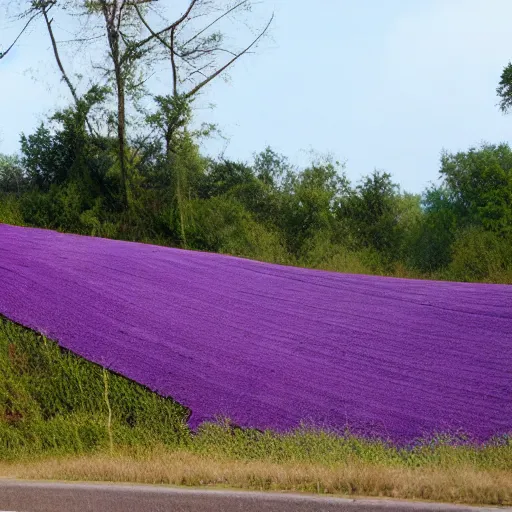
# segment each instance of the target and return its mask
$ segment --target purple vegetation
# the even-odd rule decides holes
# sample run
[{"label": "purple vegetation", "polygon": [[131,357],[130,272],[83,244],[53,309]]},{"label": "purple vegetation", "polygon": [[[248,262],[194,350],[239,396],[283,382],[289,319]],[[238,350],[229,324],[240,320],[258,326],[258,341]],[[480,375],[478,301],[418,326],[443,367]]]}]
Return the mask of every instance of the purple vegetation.
[{"label": "purple vegetation", "polygon": [[512,431],[512,290],[511,286],[424,281],[343,274],[274,265],[227,256],[65,234],[0,224],[0,314],[58,341],[61,346],[174,399],[191,409],[190,426],[225,415],[239,426],[286,431],[302,423],[339,430],[349,426],[354,433],[385,438],[400,444],[437,432],[464,432],[480,442]]}]

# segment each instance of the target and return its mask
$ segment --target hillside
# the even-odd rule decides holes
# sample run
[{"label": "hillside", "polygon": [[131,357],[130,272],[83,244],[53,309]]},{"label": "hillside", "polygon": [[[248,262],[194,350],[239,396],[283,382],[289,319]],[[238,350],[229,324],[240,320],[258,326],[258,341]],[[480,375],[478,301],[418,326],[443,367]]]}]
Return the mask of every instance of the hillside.
[{"label": "hillside", "polygon": [[52,231],[0,225],[0,314],[44,334],[71,351],[178,401],[191,410],[190,426],[224,415],[240,426],[283,431],[297,427],[301,422],[341,430],[347,427],[357,434],[376,435],[404,444],[436,432],[462,432],[479,441],[512,431],[512,346],[512,290],[509,286],[425,281],[342,274],[275,265],[214,254],[57,233]]}]

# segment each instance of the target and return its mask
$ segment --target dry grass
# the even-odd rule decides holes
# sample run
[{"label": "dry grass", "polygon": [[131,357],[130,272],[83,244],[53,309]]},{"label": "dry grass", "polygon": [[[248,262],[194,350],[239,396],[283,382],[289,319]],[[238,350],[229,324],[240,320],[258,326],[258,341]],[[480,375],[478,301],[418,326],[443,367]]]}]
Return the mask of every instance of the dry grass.
[{"label": "dry grass", "polygon": [[307,463],[274,463],[262,461],[242,461],[218,457],[204,456],[183,452],[170,452],[161,449],[144,455],[134,455],[120,454],[112,456],[104,454],[46,459],[30,462],[0,463],[0,477],[36,479],[122,482],[195,486],[210,486],[262,490],[300,491],[355,496],[372,496],[452,502],[469,504],[512,505],[512,472],[496,470],[479,470],[473,467],[433,468],[396,468],[380,465],[358,464],[345,464],[327,465]]}]

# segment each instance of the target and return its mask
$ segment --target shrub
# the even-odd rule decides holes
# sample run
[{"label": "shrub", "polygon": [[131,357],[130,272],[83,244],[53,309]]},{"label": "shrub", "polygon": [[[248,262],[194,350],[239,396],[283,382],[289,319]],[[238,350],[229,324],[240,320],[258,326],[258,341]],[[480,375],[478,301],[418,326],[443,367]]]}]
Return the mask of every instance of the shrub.
[{"label": "shrub", "polygon": [[20,205],[18,200],[15,196],[6,194],[0,194],[0,223],[16,225],[24,225],[23,218],[20,208]]},{"label": "shrub", "polygon": [[454,242],[452,252],[452,260],[447,270],[448,278],[456,280],[470,282],[476,281],[499,282],[509,281],[512,274],[512,240],[500,236],[492,232],[486,231],[481,228],[472,227],[463,231]]},{"label": "shrub", "polygon": [[289,259],[277,233],[268,229],[254,220],[251,215],[238,202],[222,197],[217,197],[206,200],[192,200],[187,205],[189,222],[186,227],[186,235],[188,247],[195,249],[222,253],[279,263],[285,263]]}]

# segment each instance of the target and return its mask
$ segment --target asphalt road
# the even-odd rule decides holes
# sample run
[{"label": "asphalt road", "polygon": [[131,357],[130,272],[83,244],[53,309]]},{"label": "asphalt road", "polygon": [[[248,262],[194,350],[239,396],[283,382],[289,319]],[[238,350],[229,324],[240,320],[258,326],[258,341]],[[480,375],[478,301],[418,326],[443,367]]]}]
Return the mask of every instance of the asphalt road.
[{"label": "asphalt road", "polygon": [[9,480],[0,480],[0,511],[33,512],[87,512],[91,511],[120,512],[295,512],[375,512],[383,511],[442,512],[474,512],[504,510],[512,511],[512,508],[481,508],[439,504],[381,500],[329,498],[292,494],[267,493],[171,488],[167,487],[100,484],[29,482]]}]

